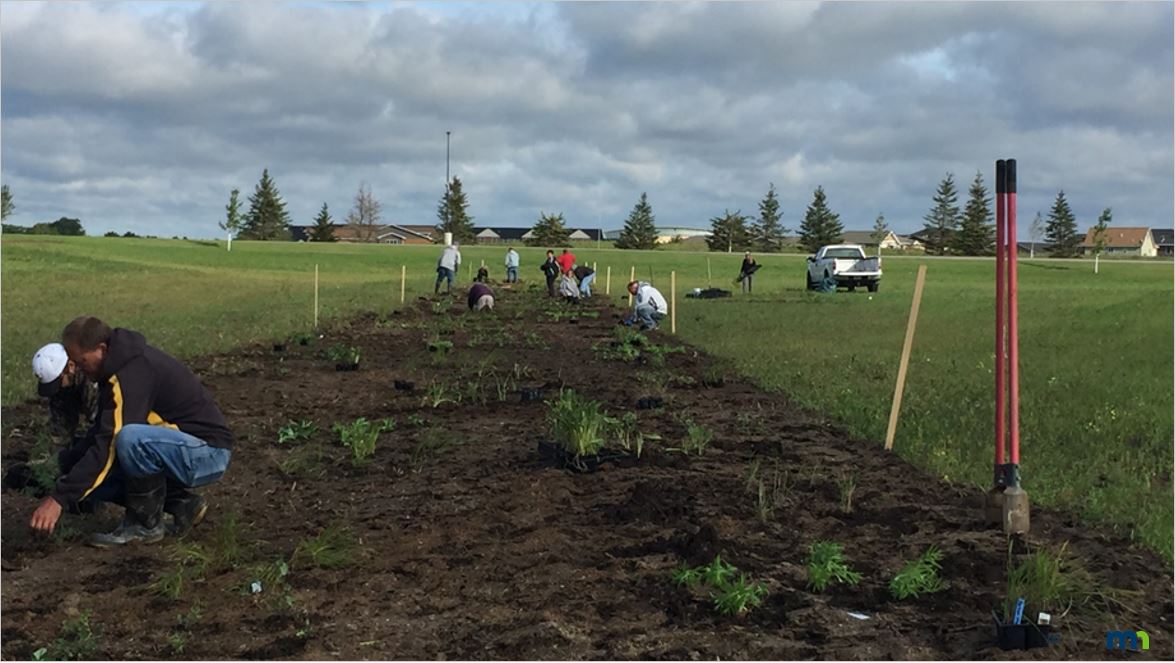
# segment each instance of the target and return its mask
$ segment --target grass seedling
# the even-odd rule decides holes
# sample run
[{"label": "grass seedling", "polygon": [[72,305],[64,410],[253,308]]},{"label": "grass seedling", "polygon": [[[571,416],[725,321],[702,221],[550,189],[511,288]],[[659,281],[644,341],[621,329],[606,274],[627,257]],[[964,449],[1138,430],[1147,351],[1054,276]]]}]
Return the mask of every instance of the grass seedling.
[{"label": "grass seedling", "polygon": [[452,404],[456,404],[460,402],[460,394],[447,388],[446,386],[440,383],[430,384],[421,400],[422,406],[427,406],[434,409],[446,403]]},{"label": "grass seedling", "polygon": [[721,614],[730,615],[743,615],[751,609],[760,606],[768,591],[759,582],[749,582],[744,574],[739,574],[738,579],[723,585],[714,600],[715,609]]},{"label": "grass seedling", "polygon": [[1097,600],[1101,605],[1087,612],[1098,614],[1113,612],[1115,606],[1121,608],[1120,597],[1132,592],[1102,588],[1099,580],[1067,552],[1068,541],[1057,548],[1041,548],[1024,557],[1019,563],[1013,564],[1009,541],[1007,590],[1005,608],[1005,619],[1011,617],[1017,598],[1022,597],[1032,612],[1043,611],[1063,615],[1076,608],[1086,608],[1090,602]]},{"label": "grass seedling", "polygon": [[808,562],[809,586],[818,592],[823,592],[833,581],[854,586],[858,584],[861,578],[861,574],[850,569],[846,563],[841,544],[827,541],[819,541],[811,545]]},{"label": "grass seedling", "polygon": [[292,421],[278,430],[278,444],[284,444],[308,439],[314,435],[317,431],[317,427],[312,420],[303,420],[296,422]]},{"label": "grass seedling", "polygon": [[33,654],[33,660],[45,661],[94,660],[98,645],[99,635],[91,623],[91,612],[87,610],[73,619],[67,620],[62,624],[61,635],[48,646],[37,650]]},{"label": "grass seedling", "polygon": [[942,551],[932,544],[921,557],[906,564],[902,569],[889,583],[889,589],[892,596],[898,600],[904,600],[908,598],[916,598],[921,595],[938,592],[945,588],[945,584],[937,574],[941,568]]},{"label": "grass seedling", "polygon": [[758,476],[761,464],[761,459],[756,458],[750,463],[745,483],[745,488],[747,492],[752,493],[756,492],[756,487],[762,485],[762,483]]},{"label": "grass seedling", "polygon": [[517,383],[514,378],[508,375],[503,377],[495,375],[495,393],[499,402],[503,402],[507,400],[509,396],[517,387]]},{"label": "grass seedling", "polygon": [[301,476],[314,478],[322,476],[326,470],[323,463],[323,451],[319,445],[297,448],[288,456],[278,463],[278,470],[288,477],[296,477]]},{"label": "grass seedling", "polygon": [[353,465],[357,466],[367,463],[374,454],[378,437],[380,433],[394,429],[394,420],[384,419],[378,422],[372,422],[361,416],[350,424],[335,423],[332,427],[332,431],[338,435],[340,443],[351,451]]},{"label": "grass seedling", "polygon": [[181,655],[185,650],[187,642],[187,638],[185,634],[178,632],[173,632],[169,634],[167,641],[168,646],[172,654],[177,655]]},{"label": "grass seedling", "polygon": [[406,426],[413,428],[421,428],[426,426],[427,422],[424,418],[414,412],[406,417]]},{"label": "grass seedling", "polygon": [[652,440],[661,440],[660,436],[656,434],[646,434],[640,431],[637,414],[629,410],[619,418],[607,417],[606,421],[611,427],[621,447],[626,451],[634,454],[637,458],[641,456],[645,442]]},{"label": "grass seedling", "polygon": [[355,552],[355,539],[346,528],[336,523],[331,523],[316,536],[299,542],[295,548],[291,558],[291,565],[329,569],[341,568],[353,564]]},{"label": "grass seedling", "polygon": [[840,504],[842,512],[847,514],[852,512],[853,507],[852,500],[857,486],[856,475],[848,472],[843,472],[837,482],[840,498]]},{"label": "grass seedling", "polygon": [[696,424],[691,420],[685,419],[686,431],[686,437],[682,443],[682,449],[687,455],[690,454],[701,456],[712,439],[713,435],[712,431],[701,425]]},{"label": "grass seedling", "polygon": [[561,390],[559,398],[550,402],[547,420],[553,441],[563,447],[566,452],[577,457],[595,454],[603,447],[609,419],[599,403],[583,397],[572,390]]},{"label": "grass seedling", "polygon": [[428,351],[443,356],[453,349],[454,345],[452,341],[434,338],[428,341],[426,346]]},{"label": "grass seedling", "polygon": [[430,429],[421,435],[419,440],[410,453],[409,460],[410,465],[415,472],[422,470],[427,460],[438,455],[453,444],[453,440],[450,434],[440,429]]},{"label": "grass seedling", "polygon": [[722,560],[718,554],[710,564],[693,568],[680,567],[673,572],[672,577],[675,583],[680,586],[695,587],[704,585],[709,588],[715,610],[721,614],[730,615],[743,615],[752,608],[760,605],[768,592],[759,582],[751,582],[744,574],[738,573],[734,566]]}]

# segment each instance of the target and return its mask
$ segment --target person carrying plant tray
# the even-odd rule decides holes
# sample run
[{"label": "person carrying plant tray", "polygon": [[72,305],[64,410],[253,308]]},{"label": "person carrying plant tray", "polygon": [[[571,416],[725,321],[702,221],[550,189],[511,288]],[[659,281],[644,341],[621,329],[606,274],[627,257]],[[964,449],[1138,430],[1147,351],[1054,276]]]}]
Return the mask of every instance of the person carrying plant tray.
[{"label": "person carrying plant tray", "polygon": [[753,274],[758,270],[760,266],[753,258],[749,250],[744,256],[739,275],[736,280],[736,283],[741,283],[743,293],[750,293],[752,289],[752,284]]},{"label": "person carrying plant tray", "polygon": [[110,326],[98,318],[85,316],[73,320],[62,332],[62,343],[70,360],[99,385],[97,422],[87,435],[79,458],[32,514],[29,527],[42,534],[52,534],[65,506],[88,500],[121,503],[127,508],[122,522],[113,532],[95,535],[89,543],[99,547],[114,547],[132,543],[156,543],[168,533],[162,517],[165,511],[173,515],[172,533],[179,534],[200,522],[208,510],[204,498],[189,490],[221,479],[229,464],[234,438],[212,397],[189,369],[168,354],[148,344],[141,333]]},{"label": "person carrying plant tray", "polygon": [[468,295],[467,303],[470,310],[480,311],[484,309],[492,310],[494,305],[494,299],[492,291],[489,286],[484,283],[476,282],[470,289]]}]

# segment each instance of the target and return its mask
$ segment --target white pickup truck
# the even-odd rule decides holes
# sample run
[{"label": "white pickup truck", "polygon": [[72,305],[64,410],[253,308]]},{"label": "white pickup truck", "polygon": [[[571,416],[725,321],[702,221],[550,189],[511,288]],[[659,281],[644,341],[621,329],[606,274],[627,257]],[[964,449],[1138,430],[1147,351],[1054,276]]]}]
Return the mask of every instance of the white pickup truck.
[{"label": "white pickup truck", "polygon": [[823,281],[830,278],[834,279],[838,287],[847,287],[850,291],[859,286],[866,286],[869,292],[877,292],[882,274],[879,257],[867,257],[864,250],[860,245],[848,244],[822,246],[814,256],[809,257],[807,261],[807,289],[816,290]]}]

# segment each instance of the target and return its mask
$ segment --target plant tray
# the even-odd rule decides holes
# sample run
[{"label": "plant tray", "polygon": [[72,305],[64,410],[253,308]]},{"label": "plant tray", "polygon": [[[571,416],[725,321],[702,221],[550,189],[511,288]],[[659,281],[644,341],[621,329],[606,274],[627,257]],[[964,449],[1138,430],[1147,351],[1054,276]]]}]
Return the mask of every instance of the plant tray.
[{"label": "plant tray", "polygon": [[1049,646],[1054,641],[1051,633],[1052,625],[1038,625],[1033,623],[1011,624],[1006,624],[1000,621],[997,613],[993,611],[993,617],[996,627],[996,637],[997,645],[1004,651],[1032,649]]},{"label": "plant tray", "polygon": [[636,464],[637,458],[629,453],[621,451],[604,450],[599,453],[588,456],[576,456],[568,453],[562,446],[550,442],[538,441],[538,451],[540,458],[558,467],[576,473],[593,473],[606,463],[612,463],[619,467],[630,467]]}]

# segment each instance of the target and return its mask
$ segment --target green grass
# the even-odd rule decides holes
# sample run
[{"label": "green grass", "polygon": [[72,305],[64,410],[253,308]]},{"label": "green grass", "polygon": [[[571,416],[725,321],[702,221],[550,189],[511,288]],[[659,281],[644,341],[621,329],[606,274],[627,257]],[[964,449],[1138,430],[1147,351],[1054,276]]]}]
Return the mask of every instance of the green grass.
[{"label": "green grass", "polygon": [[[754,295],[744,297],[733,284],[742,255],[677,251],[633,252],[584,246],[573,249],[581,261],[597,263],[596,293],[604,294],[610,266],[612,300],[621,303],[630,268],[669,295],[669,272],[676,269],[678,335],[722,357],[743,373],[834,420],[860,438],[883,440],[917,264],[928,264],[928,275],[894,450],[939,477],[984,488],[991,484],[993,399],[994,262],[986,260],[885,257],[882,290],[871,298],[863,292],[821,296],[805,292],[803,255],[760,255]],[[1172,535],[1172,269],[1169,261],[1102,261],[1099,275],[1093,275],[1091,261],[1020,261],[1020,309],[1022,470],[1033,504],[1064,508],[1105,524],[1172,559]],[[319,264],[321,320],[360,311],[399,308],[399,266],[408,265],[407,299],[432,292],[438,248],[235,242],[232,253],[205,241],[5,236],[2,243],[2,403],[19,403],[35,394],[29,359],[38,346],[58,338],[62,327],[77,314],[93,314],[145,333],[149,341],[183,358],[223,350],[243,343],[279,339],[313,328],[314,266]],[[495,280],[503,278],[504,245],[463,248],[464,261],[456,288],[461,295],[469,282],[468,268],[485,260]],[[539,283],[542,248],[518,247],[522,280]],[[683,293],[712,285],[736,291],[730,300],[689,300]]]}]

